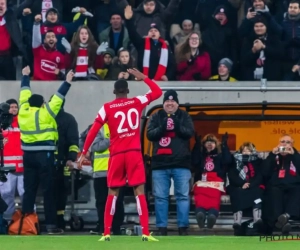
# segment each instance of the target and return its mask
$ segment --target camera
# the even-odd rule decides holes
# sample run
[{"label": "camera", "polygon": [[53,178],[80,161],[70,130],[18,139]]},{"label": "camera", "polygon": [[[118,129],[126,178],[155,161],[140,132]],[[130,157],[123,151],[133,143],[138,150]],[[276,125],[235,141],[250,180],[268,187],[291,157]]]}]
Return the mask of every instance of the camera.
[{"label": "camera", "polygon": [[1,103],[0,106],[0,181],[2,182],[6,182],[7,180],[6,175],[10,172],[15,172],[15,166],[4,166],[4,159],[3,155],[4,143],[3,141],[4,139],[2,131],[3,130],[7,129],[11,124],[13,119],[13,115],[9,113],[10,105],[6,103]]},{"label": "camera", "polygon": [[284,146],[280,146],[279,148],[279,152],[282,153],[286,151],[286,148]]}]

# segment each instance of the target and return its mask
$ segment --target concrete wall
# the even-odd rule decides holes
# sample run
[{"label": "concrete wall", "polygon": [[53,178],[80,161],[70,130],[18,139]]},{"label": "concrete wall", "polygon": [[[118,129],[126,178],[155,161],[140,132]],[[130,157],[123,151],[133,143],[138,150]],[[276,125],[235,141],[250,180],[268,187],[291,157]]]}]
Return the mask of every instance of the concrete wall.
[{"label": "concrete wall", "polygon": [[[299,102],[300,97],[299,93],[300,87],[300,83],[280,82],[268,82],[268,88],[278,88],[274,91],[260,92],[260,82],[239,82],[235,83],[201,82],[161,82],[159,84],[163,90],[170,88],[179,88],[178,94],[180,103],[246,103],[261,102],[265,100],[269,102]],[[73,82],[70,90],[66,98],[65,110],[73,114],[79,123],[79,130],[82,131],[93,121],[100,107],[105,103],[114,99],[113,90],[113,86],[114,82],[103,82],[105,81],[91,82]],[[31,82],[32,92],[42,94],[47,101],[51,95],[56,92],[62,82]],[[20,87],[20,82],[0,82],[0,103],[10,98],[18,98]],[[146,93],[150,89],[142,82],[129,82],[130,93],[130,97]],[[162,104],[162,97],[151,105]],[[185,88],[195,89],[191,91],[184,91]],[[223,90],[225,87],[230,89]]]}]

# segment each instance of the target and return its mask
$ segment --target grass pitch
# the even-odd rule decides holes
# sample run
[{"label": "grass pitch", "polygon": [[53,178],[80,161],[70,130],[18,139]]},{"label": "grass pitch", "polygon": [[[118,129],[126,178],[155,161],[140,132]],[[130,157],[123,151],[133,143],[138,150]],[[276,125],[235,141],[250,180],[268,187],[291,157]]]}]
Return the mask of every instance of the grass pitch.
[{"label": "grass pitch", "polygon": [[97,250],[101,249],[106,250],[197,250],[201,249],[206,250],[283,250],[281,249],[292,250],[299,249],[300,241],[272,241],[274,242],[259,241],[259,237],[244,237],[222,236],[192,236],[180,237],[176,236],[164,237],[156,237],[161,241],[157,242],[142,242],[141,237],[133,236],[118,236],[112,237],[112,242],[98,242],[99,236],[78,236],[73,236],[4,236],[0,237],[0,250],[16,250],[14,249],[26,250]]}]

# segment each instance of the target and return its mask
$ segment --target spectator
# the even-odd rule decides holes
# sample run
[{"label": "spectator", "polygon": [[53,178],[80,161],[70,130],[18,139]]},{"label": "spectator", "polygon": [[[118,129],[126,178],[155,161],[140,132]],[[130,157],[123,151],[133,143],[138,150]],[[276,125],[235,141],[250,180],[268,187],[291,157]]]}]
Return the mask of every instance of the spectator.
[{"label": "spectator", "polygon": [[250,36],[243,44],[241,51],[241,60],[242,72],[243,80],[249,81],[258,80],[265,78],[271,81],[279,81],[282,79],[281,70],[281,66],[280,62],[284,57],[284,48],[278,37],[270,35],[267,28],[265,19],[262,17],[257,17],[254,22],[254,35]]},{"label": "spectator", "polygon": [[20,53],[24,57],[26,66],[29,62],[22,40],[22,35],[17,21],[12,10],[7,10],[7,5],[6,0],[0,0],[0,35],[1,39],[0,48],[0,79],[7,80],[16,80],[16,68],[12,57],[18,56]]},{"label": "spectator", "polygon": [[236,22],[237,24],[237,10],[241,1],[244,1],[242,0],[197,0],[197,4],[195,6],[194,4],[195,16],[195,23],[198,23],[200,26],[201,33],[202,32],[207,29],[209,29],[209,25],[211,21],[211,16],[213,15],[214,17],[216,8],[221,5],[226,9],[227,13],[226,12],[228,22],[230,27],[233,28],[237,27]]},{"label": "spectator", "polygon": [[299,206],[300,208],[300,156],[298,152],[294,147],[294,141],[292,137],[288,135],[285,135],[280,138],[279,143],[269,154],[265,162],[263,173],[267,180],[265,204],[266,204],[265,211],[267,211],[266,217],[268,224],[277,228],[282,230],[282,233],[289,233],[291,227],[289,220],[294,218],[299,219],[300,213]]},{"label": "spectator", "polygon": [[190,200],[189,195],[191,174],[190,170],[191,164],[191,153],[189,147],[189,139],[193,136],[194,132],[193,121],[186,111],[179,109],[179,103],[176,91],[172,90],[165,91],[163,102],[163,109],[154,114],[150,119],[147,130],[147,137],[149,141],[153,142],[153,150],[151,163],[152,171],[153,190],[155,199],[155,205],[156,225],[159,229],[160,235],[167,235],[168,215],[169,192],[171,180],[173,178],[175,190],[175,195],[177,203],[177,218],[178,230],[180,235],[187,235],[187,230],[189,226],[189,218]]},{"label": "spectator", "polygon": [[85,25],[79,27],[78,30],[72,40],[71,46],[65,38],[62,39],[62,44],[66,50],[65,59],[66,57],[66,69],[68,70],[72,69],[75,73],[75,80],[85,80],[92,79],[97,80],[98,78],[96,74],[97,69],[101,68],[102,64],[102,58],[100,55],[107,47],[106,43],[98,46],[89,28]]},{"label": "spectator", "polygon": [[[92,0],[91,3],[91,7],[95,16],[93,19],[94,20],[94,24],[97,36],[97,38],[99,34],[110,26],[110,22],[112,14],[118,12],[119,8],[118,8],[116,0]],[[122,7],[122,11],[123,13],[123,9]]]},{"label": "spectator", "polygon": [[32,44],[34,59],[34,73],[33,80],[40,80],[45,81],[63,79],[65,72],[65,63],[64,56],[58,51],[56,46],[57,44],[57,39],[54,31],[50,30],[46,33],[44,40],[44,44],[42,44],[42,40],[41,31],[40,25],[41,15],[37,15],[35,18],[35,23],[33,27],[33,37]]},{"label": "spectator", "polygon": [[[152,23],[156,23],[157,26],[161,27],[161,37],[166,40],[166,27],[175,15],[177,12],[179,6],[180,0],[170,0],[169,4],[166,9],[159,0],[145,0],[134,10],[133,15],[133,22],[136,29],[137,34],[141,37],[147,36],[149,31],[147,27],[150,27]],[[118,4],[119,8],[123,10],[129,3],[125,0],[116,0],[117,4]]]},{"label": "spectator", "polygon": [[30,16],[30,22],[33,26],[34,21],[34,17],[37,15],[42,15],[42,22],[46,22],[46,14],[47,10],[51,8],[55,8],[58,12],[59,14],[58,19],[62,21],[62,16],[59,16],[62,14],[63,8],[63,3],[59,0],[26,0],[21,4],[20,4],[17,10],[17,16],[19,19],[23,16]]},{"label": "spectator", "polygon": [[261,227],[263,222],[261,218],[262,200],[263,190],[264,190],[262,174],[262,165],[263,161],[259,157],[257,153],[254,145],[250,142],[244,142],[240,147],[238,151],[234,155],[234,160],[231,166],[230,166],[228,175],[229,181],[229,186],[227,186],[227,190],[230,195],[230,199],[232,208],[234,215],[234,222],[233,227],[235,231],[235,235],[239,234],[241,227],[243,211],[249,208],[251,208],[253,212],[253,218],[254,226],[259,230]]},{"label": "spectator", "polygon": [[231,155],[227,143],[228,138],[227,133],[222,137],[222,142],[221,144],[214,134],[207,134],[202,140],[202,149],[200,153],[201,157],[195,173],[194,182],[195,180],[194,191],[195,209],[197,222],[200,229],[204,228],[205,222],[207,219],[207,228],[212,229],[215,224],[219,214],[221,197],[222,192],[225,192],[224,185],[226,168],[231,162]]},{"label": "spectator", "polygon": [[21,145],[20,130],[18,124],[18,116],[17,118],[19,108],[17,100],[10,99],[5,102],[11,106],[9,111],[13,116],[13,120],[11,126],[7,129],[3,131],[3,143],[5,147],[3,154],[4,166],[14,166],[16,169],[15,173],[9,173],[7,176],[7,181],[3,183],[0,182],[0,193],[3,199],[8,206],[7,210],[4,213],[4,219],[8,221],[12,221],[12,216],[15,211],[15,194],[17,190],[22,203],[24,191],[23,166],[23,152],[21,149]]},{"label": "spectator", "polygon": [[206,80],[211,76],[211,72],[210,57],[208,53],[204,51],[200,34],[195,32],[193,32],[188,36],[183,44],[177,46],[175,55],[177,63],[177,79],[181,81],[185,81]]},{"label": "spectator", "polygon": [[[181,27],[179,25],[175,25],[179,27],[174,28],[175,24],[173,24],[173,32],[176,34],[172,35],[172,31],[170,32],[171,34],[171,38],[175,46],[176,45],[183,43],[188,37],[193,32],[199,32],[199,27],[197,26],[196,28],[192,20],[188,19],[186,19],[182,22]],[[177,33],[174,32],[175,28],[177,31]]]},{"label": "spectator", "polygon": [[220,60],[227,57],[232,59],[233,63],[237,61],[237,38],[234,33],[234,29],[229,25],[227,17],[228,11],[226,7],[221,5],[217,7],[215,11],[208,24],[208,28],[202,33],[202,39],[204,47],[207,51],[210,56],[211,62],[211,67],[212,75],[217,74],[218,64]]},{"label": "spectator", "polygon": [[284,30],[283,39],[285,45],[286,51],[285,56],[283,62],[284,80],[288,81],[297,80],[299,79],[295,73],[293,72],[293,68],[295,65],[299,65],[300,55],[300,5],[299,1],[292,0],[289,5],[288,11],[285,15],[282,25]]},{"label": "spectator", "polygon": [[[46,21],[42,23],[41,28],[42,38],[44,39],[45,36],[48,30],[53,30],[57,38],[57,50],[64,54],[66,49],[62,46],[61,41],[63,37],[66,38],[76,32],[79,27],[80,26],[84,24],[86,16],[88,16],[92,15],[88,12],[87,12],[85,8],[80,8],[78,12],[82,13],[81,14],[79,18],[79,19],[74,22],[70,23],[61,23],[59,19],[58,18],[58,10],[54,8],[51,8],[47,10],[46,15]],[[37,15],[34,19],[36,20]]]},{"label": "spectator", "polygon": [[236,79],[230,76],[232,70],[233,64],[233,62],[228,58],[224,58],[220,60],[218,68],[218,74],[213,76],[209,78],[209,81],[226,81],[233,82],[237,81]]},{"label": "spectator", "polygon": [[281,37],[283,29],[282,28],[276,21],[272,16],[269,11],[269,9],[266,3],[266,0],[252,0],[253,4],[253,7],[249,8],[247,14],[240,27],[239,28],[239,35],[242,37],[247,37],[252,32],[254,23],[256,19],[255,17],[257,17],[261,16],[264,18],[269,29],[269,33],[275,36]]},{"label": "spectator", "polygon": [[135,47],[138,53],[138,60],[137,64],[139,69],[143,71],[143,74],[147,76],[151,79],[159,81],[164,81],[173,80],[175,75],[175,61],[173,55],[168,47],[166,42],[161,36],[160,28],[155,24],[150,25],[148,32],[148,37],[143,38],[138,34],[132,18],[133,16],[133,12],[130,5],[128,5],[125,10],[125,15],[127,28],[129,33],[129,37],[131,41]]},{"label": "spectator", "polygon": [[121,15],[116,13],[113,13],[110,20],[110,27],[102,31],[99,35],[99,43],[107,42],[108,43],[110,48],[114,49],[116,55],[118,53],[119,49],[124,48],[124,49],[128,49],[130,41],[127,29],[123,24]]},{"label": "spectator", "polygon": [[105,78],[107,80],[116,80],[120,79],[131,80],[135,80],[133,79],[135,78],[126,71],[130,68],[132,68],[132,60],[130,56],[130,52],[128,50],[122,49],[121,49],[118,54],[118,59],[113,63],[108,72]]},{"label": "spectator", "polygon": [[107,48],[103,53],[102,51],[103,61],[104,65],[103,66],[101,69],[97,69],[97,75],[99,75],[102,80],[104,80],[108,72],[112,65],[113,58],[115,57],[115,54],[113,49]]}]

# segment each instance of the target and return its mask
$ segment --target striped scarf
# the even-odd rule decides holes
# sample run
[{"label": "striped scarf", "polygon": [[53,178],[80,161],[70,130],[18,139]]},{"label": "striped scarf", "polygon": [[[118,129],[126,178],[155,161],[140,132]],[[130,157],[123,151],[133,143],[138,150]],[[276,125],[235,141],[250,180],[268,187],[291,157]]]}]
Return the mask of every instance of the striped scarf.
[{"label": "striped scarf", "polygon": [[247,179],[246,178],[246,175],[245,168],[244,168],[246,164],[256,160],[258,159],[258,155],[255,153],[254,153],[250,155],[244,155],[239,153],[235,153],[234,156],[236,163],[236,167],[239,172],[239,177],[243,180]]},{"label": "striped scarf", "polygon": [[88,51],[86,47],[80,47],[78,51],[77,60],[76,62],[75,77],[85,77],[87,76],[88,66]]},{"label": "striped scarf", "polygon": [[[161,38],[159,38],[158,43],[159,41],[162,45],[161,49],[161,53],[158,67],[155,75],[153,79],[154,80],[161,80],[162,76],[164,76],[166,73],[167,66],[168,60],[168,48],[166,42]],[[145,40],[145,46],[143,62],[143,74],[147,76],[149,76],[150,59],[151,47],[151,42],[150,37],[146,37]]]}]

